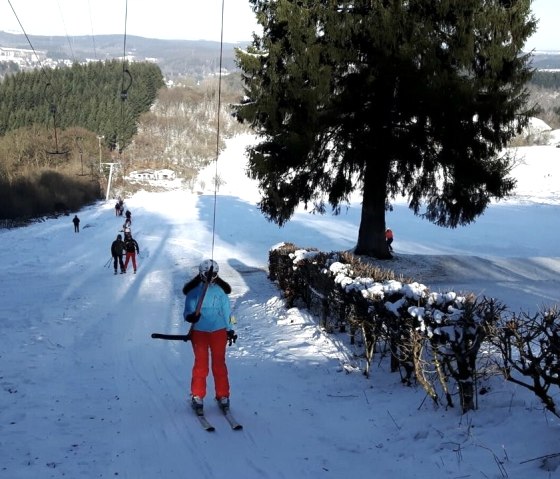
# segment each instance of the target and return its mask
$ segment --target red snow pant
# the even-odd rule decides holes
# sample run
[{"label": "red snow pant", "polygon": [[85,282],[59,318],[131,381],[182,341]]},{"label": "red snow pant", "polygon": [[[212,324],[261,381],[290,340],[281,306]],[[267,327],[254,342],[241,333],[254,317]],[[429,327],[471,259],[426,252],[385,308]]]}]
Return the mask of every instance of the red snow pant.
[{"label": "red snow pant", "polygon": [[229,397],[230,391],[229,387],[228,372],[225,359],[227,340],[227,333],[226,328],[211,332],[206,332],[193,330],[191,333],[191,339],[194,355],[194,363],[192,371],[191,390],[191,395],[204,398],[206,394],[206,380],[209,373],[209,358],[211,354],[211,365],[214,382],[216,398]]},{"label": "red snow pant", "polygon": [[134,271],[136,271],[137,268],[136,263],[136,254],[133,252],[126,252],[126,254],[124,268],[126,270],[128,266],[129,260],[132,259],[132,263]]}]

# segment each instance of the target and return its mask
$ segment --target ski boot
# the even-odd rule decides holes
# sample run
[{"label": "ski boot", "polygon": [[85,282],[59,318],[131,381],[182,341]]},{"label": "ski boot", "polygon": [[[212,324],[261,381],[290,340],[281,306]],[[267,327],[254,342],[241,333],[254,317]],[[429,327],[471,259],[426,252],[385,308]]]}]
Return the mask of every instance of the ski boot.
[{"label": "ski boot", "polygon": [[191,406],[197,415],[203,415],[203,399],[197,396],[192,396],[191,402]]},{"label": "ski boot", "polygon": [[226,412],[228,409],[229,411],[230,403],[229,398],[227,397],[222,397],[220,398],[216,398],[217,401],[220,408],[223,412]]}]

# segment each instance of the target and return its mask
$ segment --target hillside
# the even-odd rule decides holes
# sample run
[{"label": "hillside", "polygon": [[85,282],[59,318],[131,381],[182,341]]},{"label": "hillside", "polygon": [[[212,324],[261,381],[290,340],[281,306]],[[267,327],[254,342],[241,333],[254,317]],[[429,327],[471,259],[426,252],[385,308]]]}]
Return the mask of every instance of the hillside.
[{"label": "hillside", "polygon": [[560,52],[556,51],[532,51],[533,57],[532,64],[535,69],[540,70],[560,70]]},{"label": "hillside", "polygon": [[[220,46],[219,42],[200,40],[163,40],[127,35],[127,53],[140,60],[147,59],[154,59],[168,78],[178,75],[204,76],[217,70],[220,51]],[[68,37],[62,36],[44,36],[30,35],[29,38],[36,50],[46,51],[48,56],[52,58],[67,58],[72,60],[81,61],[88,59],[105,59],[122,58],[124,41],[123,35],[113,35],[79,36]],[[560,52],[550,51],[533,51],[533,66],[539,70],[553,70],[560,69]],[[30,46],[24,34],[13,34],[0,31],[0,47],[29,49]],[[224,43],[223,52],[223,67],[227,70],[231,71],[236,69],[234,58],[234,49],[245,44]],[[251,43],[248,38],[246,44]]]},{"label": "hillside", "polygon": [[[220,43],[211,41],[171,40],[152,39],[136,36],[128,35],[126,39],[127,54],[138,60],[151,59],[159,65],[164,75],[169,78],[179,75],[187,75],[197,77],[203,77],[216,72],[219,66],[220,52]],[[123,35],[76,36],[68,38],[64,36],[44,36],[28,35],[35,50],[45,51],[49,58],[60,59],[69,59],[73,61],[83,61],[87,59],[95,59],[100,60],[122,58],[124,42]],[[0,31],[0,47],[31,49],[24,34],[12,34]],[[231,71],[235,69],[234,56],[234,48],[241,44],[225,43],[223,47],[222,66],[227,70]]]}]

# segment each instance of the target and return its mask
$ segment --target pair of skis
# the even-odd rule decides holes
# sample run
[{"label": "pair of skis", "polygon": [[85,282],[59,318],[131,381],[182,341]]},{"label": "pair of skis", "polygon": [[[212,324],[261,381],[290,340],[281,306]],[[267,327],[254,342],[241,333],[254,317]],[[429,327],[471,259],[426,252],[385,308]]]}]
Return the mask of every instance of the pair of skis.
[{"label": "pair of skis", "polygon": [[[220,408],[225,417],[229,424],[232,430],[240,430],[244,428],[234,417],[231,412],[229,408]],[[204,430],[211,432],[215,431],[215,427],[210,423],[202,411],[199,412],[195,411],[195,413],[200,423]]]}]

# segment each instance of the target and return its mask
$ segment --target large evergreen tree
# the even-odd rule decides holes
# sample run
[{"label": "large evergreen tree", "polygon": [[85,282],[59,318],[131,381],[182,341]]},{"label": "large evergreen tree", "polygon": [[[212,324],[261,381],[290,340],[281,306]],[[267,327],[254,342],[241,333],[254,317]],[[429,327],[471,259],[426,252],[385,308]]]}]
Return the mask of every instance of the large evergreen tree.
[{"label": "large evergreen tree", "polygon": [[247,50],[237,52],[238,64],[243,71],[246,99],[237,109],[238,119],[252,123],[261,140],[249,150],[250,175],[259,181],[262,197],[259,207],[268,219],[281,225],[288,221],[301,201],[316,212],[325,212],[327,202],[336,214],[354,190],[361,190],[363,200],[361,221],[355,253],[390,258],[384,239],[385,212],[396,195],[405,195],[413,212],[445,228],[468,224],[482,214],[492,198],[502,198],[514,189],[514,181],[508,177],[512,160],[502,151],[510,139],[526,125],[531,112],[526,108],[527,94],[525,86],[531,75],[529,56],[522,53],[523,46],[536,27],[529,0],[249,0],[263,30]]}]

